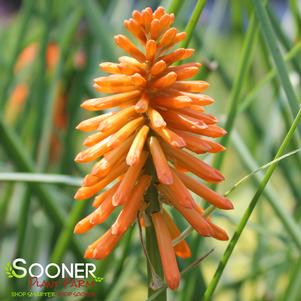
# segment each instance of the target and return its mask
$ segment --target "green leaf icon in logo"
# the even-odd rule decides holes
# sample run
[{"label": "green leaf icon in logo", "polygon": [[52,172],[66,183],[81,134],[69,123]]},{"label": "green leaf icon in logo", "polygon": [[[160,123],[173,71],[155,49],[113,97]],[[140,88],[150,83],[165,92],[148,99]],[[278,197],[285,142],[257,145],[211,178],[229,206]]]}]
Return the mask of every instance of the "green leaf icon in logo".
[{"label": "green leaf icon in logo", "polygon": [[22,275],[21,277],[16,274],[10,262],[7,262],[7,264],[5,266],[6,273],[8,278],[22,278]]},{"label": "green leaf icon in logo", "polygon": [[8,278],[14,278],[14,274],[13,273],[14,271],[9,261],[5,266],[6,273]]},{"label": "green leaf icon in logo", "polygon": [[101,282],[105,279],[103,277],[99,277],[95,276],[93,277],[95,282]]}]

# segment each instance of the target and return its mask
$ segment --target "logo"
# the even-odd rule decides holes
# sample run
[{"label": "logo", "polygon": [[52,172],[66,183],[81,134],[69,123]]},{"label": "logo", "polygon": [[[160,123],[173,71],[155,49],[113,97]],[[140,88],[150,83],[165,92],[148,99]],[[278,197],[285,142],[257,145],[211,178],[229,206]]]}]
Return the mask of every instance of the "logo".
[{"label": "logo", "polygon": [[[74,290],[85,288],[94,288],[97,283],[101,283],[104,279],[103,277],[96,275],[96,266],[92,263],[71,263],[67,264],[63,263],[59,264],[55,263],[49,263],[45,265],[36,262],[29,264],[27,262],[24,258],[17,258],[10,262],[6,262],[5,269],[6,276],[10,279],[22,279],[26,278],[28,287],[30,290],[34,288],[53,289],[52,296],[68,296],[82,293]],[[34,292],[30,291],[25,292],[11,292],[11,296],[18,297],[32,296]],[[73,289],[70,291],[56,291],[60,289]]]}]

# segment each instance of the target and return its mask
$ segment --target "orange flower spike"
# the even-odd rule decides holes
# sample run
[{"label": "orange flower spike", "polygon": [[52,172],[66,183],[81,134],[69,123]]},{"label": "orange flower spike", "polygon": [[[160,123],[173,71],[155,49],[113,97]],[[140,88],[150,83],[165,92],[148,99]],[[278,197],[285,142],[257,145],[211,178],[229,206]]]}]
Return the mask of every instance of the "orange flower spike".
[{"label": "orange flower spike", "polygon": [[120,35],[115,36],[115,41],[117,45],[129,54],[140,62],[144,62],[146,58],[145,59],[145,55],[129,40],[126,36],[120,34]]},{"label": "orange flower spike", "polygon": [[178,196],[173,194],[169,187],[170,186],[159,184],[157,187],[161,194],[163,194],[172,205],[176,208],[178,212],[182,214],[183,216],[191,225],[201,236],[212,236],[213,232],[213,230],[211,226],[205,218],[194,208],[184,208],[186,207],[180,205],[179,202],[179,197]]},{"label": "orange flower spike", "polygon": [[123,127],[127,125],[128,121],[129,121],[138,116],[134,106],[130,106],[123,110],[122,110],[101,122],[98,127],[98,132],[95,133],[91,135],[86,138],[83,144],[86,146],[92,146],[111,135],[115,133]]},{"label": "orange flower spike", "polygon": [[221,228],[214,224],[210,222],[209,222],[213,230],[213,232],[212,237],[213,237],[219,240],[224,241],[228,240],[229,238],[226,232]]},{"label": "orange flower spike", "polygon": [[176,89],[188,92],[200,93],[205,91],[208,87],[209,85],[207,82],[203,81],[177,81],[173,86],[174,89]]},{"label": "orange flower spike", "polygon": [[149,62],[153,62],[154,59],[156,54],[157,49],[157,45],[155,41],[153,40],[148,40],[145,47],[146,53],[146,58]]},{"label": "orange flower spike", "polygon": [[167,65],[164,60],[160,60],[158,61],[152,66],[150,71],[151,75],[155,76],[163,72],[167,67]]},{"label": "orange flower spike", "polygon": [[97,111],[114,107],[118,106],[127,101],[138,99],[142,92],[138,90],[134,90],[134,91],[127,92],[113,95],[105,97],[92,99],[87,100],[81,104],[81,108],[82,108],[89,111]]},{"label": "orange flower spike", "polygon": [[182,57],[181,56],[181,60],[183,60],[189,58],[194,54],[195,50],[191,48],[187,48],[189,49],[185,49],[185,51]]},{"label": "orange flower spike", "polygon": [[175,38],[174,40],[174,44],[178,43],[184,40],[185,40],[186,36],[187,36],[186,32],[179,32],[181,33],[177,33]]},{"label": "orange flower spike", "polygon": [[153,19],[151,23],[150,34],[151,32],[151,37],[153,40],[157,40],[158,36],[159,38],[161,26],[160,25],[160,21],[157,19]]},{"label": "orange flower spike", "polygon": [[96,130],[101,122],[114,114],[114,112],[109,112],[95,117],[93,117],[82,122],[78,124],[79,125],[75,128],[81,131],[87,132]]},{"label": "orange flower spike", "polygon": [[106,164],[106,161],[102,161],[104,160],[104,158],[101,160],[96,164],[94,166],[91,173],[87,176],[86,176],[82,185],[83,186],[91,186],[98,183],[99,182],[106,177],[107,177],[114,167],[116,167],[123,163],[123,162],[125,158],[127,149],[125,152],[120,158],[116,158],[116,162],[110,162],[110,164]]},{"label": "orange flower spike", "polygon": [[152,84],[150,85],[152,89],[159,89],[166,88],[170,86],[176,82],[177,76],[175,72],[170,72],[150,83]]},{"label": "orange flower spike", "polygon": [[107,138],[99,142],[93,146],[81,152],[76,156],[75,161],[76,162],[84,163],[93,161],[101,156],[108,150],[108,146],[107,144],[111,138],[109,137],[107,137]]},{"label": "orange flower spike", "polygon": [[220,172],[201,160],[198,159],[189,153],[179,149],[170,147],[170,146],[164,143],[162,146],[164,150],[168,155],[177,160],[184,166],[193,173],[200,177],[209,182],[213,182],[213,183],[222,181],[225,179],[224,178]]},{"label": "orange flower spike", "polygon": [[[184,173],[189,171],[209,182],[219,182],[223,180],[222,174],[189,152],[179,149],[184,147],[195,153],[216,152],[224,150],[221,145],[203,137],[222,137],[226,132],[215,124],[219,121],[213,116],[206,114],[204,106],[212,104],[214,100],[209,96],[201,94],[209,85],[205,81],[186,80],[196,75],[201,65],[197,63],[191,62],[174,66],[173,63],[192,57],[194,50],[182,48],[170,50],[175,44],[185,39],[186,33],[182,32],[178,33],[176,28],[171,28],[175,15],[166,13],[162,6],[153,11],[148,7],[141,12],[134,11],[131,18],[124,22],[125,28],[144,46],[140,49],[124,35],[115,36],[116,44],[128,54],[119,58],[117,63],[109,62],[100,64],[100,68],[109,74],[97,78],[94,82],[95,91],[112,94],[108,96],[86,100],[81,106],[88,111],[99,111],[114,108],[115,112],[105,116],[91,118],[79,124],[78,129],[85,131],[96,131],[86,139],[84,144],[90,147],[79,153],[75,160],[79,162],[88,162],[102,157],[94,166],[91,173],[85,177],[81,188],[77,191],[75,198],[81,200],[97,194],[92,205],[97,209],[77,225],[76,232],[81,233],[89,230],[96,224],[101,223],[107,219],[116,206],[123,205],[116,221],[106,233],[87,248],[85,258],[104,259],[115,247],[123,234],[135,220],[139,211],[144,212],[148,205],[142,198],[151,182],[149,175],[144,175],[144,170],[149,152],[151,153],[150,161],[154,166],[157,176],[153,183],[162,183],[154,187],[160,192],[159,204],[164,202],[175,207],[200,235],[213,237],[220,240],[228,239],[226,232],[212,223],[209,218],[203,217],[203,210],[193,200],[191,192],[196,193],[215,206],[224,209],[232,209],[231,202]],[[156,231],[165,276],[168,286],[174,289],[179,285],[180,277],[174,253],[186,259],[191,255],[186,242],[182,241],[173,248],[172,240],[180,235],[180,231],[167,213],[150,212]],[[99,193],[105,188],[105,192]]]},{"label": "orange flower spike", "polygon": [[112,198],[118,187],[120,183],[121,182],[117,182],[117,183],[113,185],[113,186],[95,197],[93,202],[92,205],[93,207],[98,208],[103,201],[107,198],[112,199]]},{"label": "orange flower spike", "polygon": [[133,142],[127,155],[126,160],[127,164],[130,166],[134,165],[139,162],[144,145],[149,131],[149,127],[147,126],[143,126],[139,131],[135,137]]},{"label": "orange flower spike", "polygon": [[173,13],[171,14],[164,14],[160,19],[161,33],[166,31],[173,23],[174,22],[174,18],[175,18]]},{"label": "orange flower spike", "polygon": [[207,152],[214,153],[224,151],[225,149],[223,146],[215,142],[208,140],[210,139],[201,138],[197,136],[188,134],[187,132],[178,130],[173,130],[184,139],[186,143],[186,148],[194,152],[199,154]]},{"label": "orange flower spike", "polygon": [[170,169],[167,162],[166,158],[158,140],[153,136],[151,136],[148,143],[153,160],[157,175],[158,179],[159,179],[160,183],[168,185],[172,184],[174,180],[174,178]]},{"label": "orange flower spike", "polygon": [[154,11],[153,16],[153,18],[160,19],[165,13],[165,9],[161,6],[160,6]]},{"label": "orange flower spike", "polygon": [[221,196],[217,193],[209,188],[205,185],[191,177],[183,173],[177,172],[178,175],[187,188],[203,198],[218,208],[224,209],[226,210],[233,209],[233,206],[231,202],[226,198]]},{"label": "orange flower spike", "polygon": [[113,235],[111,231],[111,229],[109,229],[103,236],[94,243],[88,247],[86,251],[84,256],[85,258],[102,259],[108,256],[114,249],[122,237],[122,234],[118,235]]},{"label": "orange flower spike", "polygon": [[152,13],[153,15],[152,9],[149,7],[146,8],[142,11],[142,15],[144,27],[146,32],[150,31],[152,19],[153,17]]},{"label": "orange flower spike", "polygon": [[116,74],[112,75],[95,78],[93,82],[100,86],[102,85],[105,86],[113,86],[111,87],[118,86],[129,86],[133,85],[133,81],[131,76],[120,74]]},{"label": "orange flower spike", "polygon": [[[162,214],[169,231],[172,239],[173,240],[180,236],[181,234],[180,230],[178,228],[172,218],[167,211],[163,209]],[[185,240],[181,240],[178,244],[174,246],[174,249],[177,256],[183,258],[183,259],[191,257],[191,252],[189,247]]]},{"label": "orange flower spike", "polygon": [[176,147],[177,148],[181,148],[186,146],[185,140],[174,132],[167,128],[155,128],[151,126],[154,131],[164,140],[172,146]]},{"label": "orange flower spike", "polygon": [[124,204],[128,199],[131,192],[140,173],[141,169],[142,169],[147,158],[148,153],[144,151],[141,155],[139,162],[129,167],[120,184],[116,192],[113,197],[113,204],[114,206],[118,206]]},{"label": "orange flower spike", "polygon": [[194,76],[198,73],[199,69],[198,67],[194,66],[189,66],[191,67],[182,68],[175,71],[177,75],[177,80],[182,80],[190,78]]},{"label": "orange flower spike", "polygon": [[137,113],[144,113],[148,110],[149,106],[149,95],[148,97],[147,93],[144,93],[137,103],[135,105],[135,109]]},{"label": "orange flower spike", "polygon": [[90,223],[90,219],[94,214],[94,212],[93,212],[87,216],[83,219],[81,220],[75,225],[74,229],[74,233],[78,234],[82,234],[88,231],[94,227],[95,225]]},{"label": "orange flower spike", "polygon": [[174,28],[169,28],[162,36],[159,43],[159,48],[162,48],[167,47],[171,45],[173,41],[176,36],[177,32],[177,29],[173,27]]},{"label": "orange flower spike", "polygon": [[212,148],[210,144],[205,140],[201,138],[194,135],[192,135],[187,132],[179,130],[173,130],[184,139],[186,143],[186,148],[198,154],[201,154],[207,152],[211,152],[212,150]]},{"label": "orange flower spike", "polygon": [[112,167],[120,160],[124,157],[125,159],[125,156],[128,150],[131,145],[134,138],[134,134],[128,138],[122,143],[112,150],[104,154],[104,157],[97,163],[95,165],[92,170],[91,174],[96,176],[101,177],[108,172],[109,172]]},{"label": "orange flower spike", "polygon": [[[112,88],[117,88],[117,89],[122,87],[126,88],[129,87],[129,89],[133,89],[132,87],[134,86],[138,88],[143,88],[146,84],[146,80],[138,73],[134,73],[136,74],[130,75],[120,74],[122,75],[114,74],[109,76],[96,78],[94,81],[96,84],[98,88],[108,89]],[[104,92],[111,92],[109,91],[105,91],[104,89]]]},{"label": "orange flower spike", "polygon": [[126,56],[122,56],[118,58],[118,59],[121,64],[126,64],[133,67],[138,68],[139,72],[140,73],[147,70],[147,65],[144,61],[143,63],[140,62],[136,59],[132,57]]},{"label": "orange flower spike", "polygon": [[170,66],[169,69],[170,71],[174,71],[176,72],[187,69],[191,67],[192,67],[198,68],[198,71],[202,65],[201,63],[194,62],[190,62],[188,63],[183,64],[176,66]]},{"label": "orange flower spike", "polygon": [[163,112],[165,111],[160,112],[164,119],[172,123],[177,123],[175,124],[182,125],[190,129],[196,129],[194,128],[201,129],[205,129],[208,127],[206,123],[204,121],[196,119],[187,115],[182,114],[182,109],[178,111],[180,112],[172,111],[172,110]]},{"label": "orange flower spike", "polygon": [[112,171],[109,175],[97,183],[91,186],[84,186],[80,188],[79,188],[74,197],[77,200],[82,200],[90,198],[101,190],[114,180],[120,176],[124,173],[125,173],[128,167],[124,161],[123,163],[119,165],[115,168]]},{"label": "orange flower spike", "polygon": [[198,120],[200,120],[204,122],[209,125],[210,124],[214,124],[218,122],[218,119],[211,115],[207,114],[197,111],[194,110],[190,108],[185,108],[181,110],[181,113],[183,113],[194,118]]},{"label": "orange flower spike", "polygon": [[118,129],[119,129],[124,125],[133,117],[137,116],[137,113],[134,106],[130,106],[130,107],[124,109],[115,114],[101,122],[98,127],[97,130],[104,132],[104,131],[108,130],[113,133],[114,132]]},{"label": "orange flower spike", "polygon": [[172,194],[176,196],[176,200],[178,200],[179,205],[180,205],[186,208],[192,208],[196,206],[194,201],[190,193],[186,187],[181,180],[173,170],[171,168],[171,170],[173,177],[173,182],[170,186],[169,184],[169,189]]},{"label": "orange flower spike", "polygon": [[207,128],[202,129],[200,128],[193,128],[183,124],[176,123],[170,122],[170,127],[176,129],[187,131],[209,137],[216,138],[224,136],[227,132],[223,129],[219,127],[214,124],[212,125],[208,125]]},{"label": "orange flower spike", "polygon": [[[106,132],[97,132],[91,135],[90,135],[84,140],[83,145],[89,147],[91,147],[95,145],[100,142],[101,142],[106,138],[112,134],[108,131]],[[109,137],[107,140],[108,141]]]},{"label": "orange flower spike", "polygon": [[177,33],[177,32],[176,28],[170,28],[164,33],[160,40],[158,47],[161,48],[167,47],[171,45]]},{"label": "orange flower spike", "polygon": [[148,110],[147,114],[149,119],[150,119],[151,125],[152,127],[157,128],[165,127],[166,126],[166,122],[165,121],[158,111],[157,111],[151,107]]},{"label": "orange flower spike", "polygon": [[112,226],[112,234],[120,234],[125,232],[134,221],[137,217],[138,210],[141,208],[142,201],[144,193],[145,193],[149,186],[151,182],[151,176],[145,175],[143,175],[140,179],[138,183],[134,188],[130,198],[130,202],[126,203],[123,209],[120,213],[115,222]]},{"label": "orange flower spike", "polygon": [[135,10],[132,12],[132,16],[135,21],[141,26],[145,23],[144,22],[142,15],[139,11]]},{"label": "orange flower spike", "polygon": [[121,73],[127,75],[135,75],[137,73],[145,75],[145,71],[136,66],[135,65],[123,62],[117,65],[119,70],[118,74],[119,73]]},{"label": "orange flower spike", "polygon": [[174,250],[172,244],[171,236],[169,232],[168,228],[161,213],[160,212],[152,214],[152,219],[154,226],[156,234],[161,260],[162,265],[165,279],[168,287],[174,290],[178,288],[180,283],[180,273],[178,267]]},{"label": "orange flower spike", "polygon": [[112,205],[112,193],[109,193],[104,199],[97,208],[96,210],[95,210],[90,214],[79,222],[75,227],[74,232],[78,234],[83,233],[89,230],[95,226],[96,225],[103,223],[110,215],[114,210],[115,208],[117,208]]},{"label": "orange flower spike", "polygon": [[106,197],[96,210],[95,210],[93,215],[90,218],[89,222],[93,225],[100,224],[102,223],[109,217],[116,207],[112,205],[112,195],[110,194],[106,196]]},{"label": "orange flower spike", "polygon": [[179,95],[181,95],[189,97],[191,99],[192,103],[193,104],[190,108],[193,108],[193,105],[200,105],[200,106],[204,106],[212,104],[214,101],[212,98],[206,95],[200,94],[195,94],[187,92],[179,91],[178,90]]},{"label": "orange flower spike", "polygon": [[101,180],[101,178],[97,176],[90,174],[89,174],[85,176],[83,182],[82,181],[82,186],[91,186],[95,184]]},{"label": "orange flower spike", "polygon": [[202,140],[209,144],[211,148],[210,152],[213,153],[221,152],[225,150],[226,148],[220,144],[216,142],[211,141],[208,139],[202,138]]},{"label": "orange flower spike", "polygon": [[93,87],[97,92],[108,93],[120,93],[133,91],[140,87],[138,87],[133,85],[114,85],[98,84],[94,83],[93,86]]},{"label": "orange flower spike", "polygon": [[118,65],[119,64],[108,62],[103,62],[105,63],[100,63],[99,66],[103,71],[113,74],[118,74],[120,73],[120,69]]},{"label": "orange flower spike", "polygon": [[129,19],[124,21],[124,25],[130,33],[132,33],[142,44],[146,42],[146,39],[145,34],[142,29],[140,25],[137,21],[133,19]]},{"label": "orange flower spike", "polygon": [[129,122],[123,127],[113,135],[108,143],[108,147],[111,148],[113,148],[117,146],[124,141],[135,131],[141,126],[142,126],[144,122],[144,118],[143,117],[139,117]]},{"label": "orange flower spike", "polygon": [[185,53],[185,49],[183,48],[179,48],[170,53],[159,58],[160,60],[164,60],[167,65],[170,65],[175,62],[179,60],[183,57]]},{"label": "orange flower spike", "polygon": [[164,96],[158,96],[153,99],[154,104],[160,106],[164,106],[169,109],[178,109],[188,107],[192,102],[190,98],[186,96],[172,96],[168,97]]},{"label": "orange flower spike", "polygon": [[223,136],[228,133],[223,129],[215,125],[207,125],[209,126],[205,129],[198,131],[198,133],[199,133],[206,136],[216,138],[218,138]]}]

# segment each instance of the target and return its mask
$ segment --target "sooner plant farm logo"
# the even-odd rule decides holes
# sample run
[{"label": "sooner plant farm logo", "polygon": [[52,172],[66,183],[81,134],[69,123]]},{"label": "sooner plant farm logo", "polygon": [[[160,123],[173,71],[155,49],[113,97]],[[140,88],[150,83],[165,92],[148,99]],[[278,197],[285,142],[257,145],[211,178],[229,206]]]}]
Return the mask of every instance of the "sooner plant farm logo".
[{"label": "sooner plant farm logo", "polygon": [[[62,263],[61,264],[51,263],[44,265],[36,262],[31,264],[27,264],[26,260],[22,258],[16,258],[11,262],[7,262],[5,266],[5,271],[8,278],[13,279],[13,278],[18,279],[27,278],[28,288],[31,289],[35,287],[42,289],[66,289],[93,288],[96,283],[102,282],[104,278],[96,275],[96,266],[92,263],[72,263],[68,264]],[[50,292],[53,294],[61,296],[68,296],[78,294],[79,292],[72,291]],[[12,296],[17,297],[32,296],[32,291],[28,292],[12,292]]]}]

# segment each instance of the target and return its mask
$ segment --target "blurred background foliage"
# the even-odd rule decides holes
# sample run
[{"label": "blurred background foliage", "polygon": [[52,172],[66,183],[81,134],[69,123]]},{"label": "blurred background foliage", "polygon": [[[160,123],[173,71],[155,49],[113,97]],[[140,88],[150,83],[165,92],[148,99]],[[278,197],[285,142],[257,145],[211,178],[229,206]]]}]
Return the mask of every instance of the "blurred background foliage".
[{"label": "blurred background foliage", "polygon": [[[79,106],[83,99],[96,97],[91,84],[93,78],[102,74],[97,65],[103,61],[115,61],[122,52],[113,45],[114,34],[125,32],[122,21],[134,10],[161,5],[176,13],[176,27],[184,31],[198,1],[138,0],[63,0],[0,0],[0,7],[0,203],[0,300],[11,300],[10,290],[28,290],[26,281],[7,279],[4,272],[4,264],[16,257],[23,257],[29,262],[85,262],[82,256],[84,247],[103,233],[112,220],[83,236],[75,237],[72,232],[74,224],[89,211],[87,202],[74,202],[73,197],[76,187],[89,168],[74,163],[73,159],[81,147],[84,135],[74,129],[79,122],[92,114],[82,111]],[[192,60],[201,62],[204,66],[198,77],[210,81],[208,94],[217,100],[210,108],[231,133],[224,142],[228,144],[224,158],[205,157],[221,168],[227,180],[217,188],[221,192],[226,192],[242,177],[273,159],[298,110],[300,97],[301,55],[301,21],[300,0],[265,1],[264,19],[260,12],[257,0],[208,0],[193,33],[189,47],[197,49]],[[281,162],[262,195],[227,264],[213,299],[218,301],[237,300],[247,301],[264,300],[301,300],[301,184],[301,154],[297,153]],[[133,227],[108,259],[97,263],[99,275],[105,280],[96,286],[97,298],[87,300],[125,301],[147,300],[146,262],[141,249],[137,227]],[[194,255],[188,260],[180,260],[181,270],[213,248],[214,252],[183,276],[181,287],[177,292],[168,292],[170,300],[183,301],[201,300],[228,243],[199,237],[193,232],[187,239]],[[232,236],[258,187],[262,175],[258,173],[230,194],[236,208],[231,212],[213,212],[214,217]],[[286,151],[300,148],[300,127]],[[187,226],[182,220],[175,216],[183,231]]]}]

